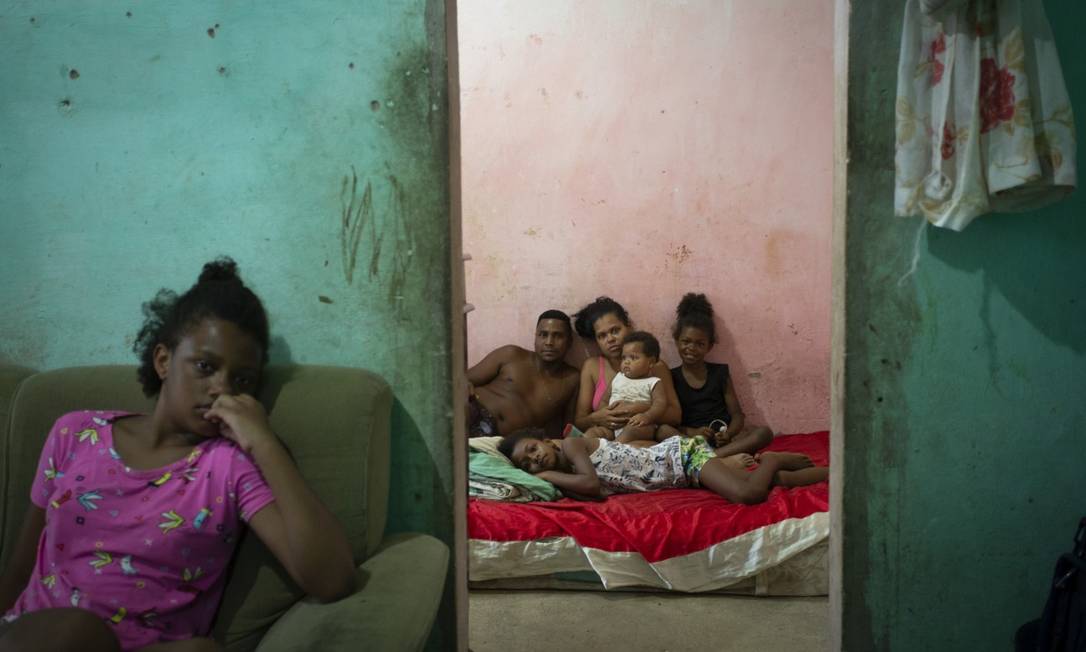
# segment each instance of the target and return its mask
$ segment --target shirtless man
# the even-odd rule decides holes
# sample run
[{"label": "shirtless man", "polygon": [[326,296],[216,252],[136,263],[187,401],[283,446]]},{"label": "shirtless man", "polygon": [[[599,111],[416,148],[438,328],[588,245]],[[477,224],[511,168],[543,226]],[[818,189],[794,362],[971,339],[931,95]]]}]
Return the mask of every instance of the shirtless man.
[{"label": "shirtless man", "polygon": [[466,372],[469,383],[468,436],[505,435],[526,427],[537,427],[559,437],[565,423],[572,421],[579,381],[579,371],[563,361],[571,343],[572,330],[569,316],[559,310],[548,310],[539,316],[536,327],[534,353],[515,345],[508,345],[496,349]]}]

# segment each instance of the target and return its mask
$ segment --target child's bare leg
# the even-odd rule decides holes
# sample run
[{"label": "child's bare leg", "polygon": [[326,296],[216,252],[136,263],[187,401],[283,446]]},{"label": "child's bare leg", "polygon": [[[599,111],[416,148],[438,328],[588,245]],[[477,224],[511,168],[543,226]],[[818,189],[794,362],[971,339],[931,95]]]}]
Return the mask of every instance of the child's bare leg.
[{"label": "child's bare leg", "polygon": [[805,486],[828,480],[828,467],[820,466],[815,466],[809,468],[793,471],[779,471],[774,480],[774,484],[786,487],[794,487]]},{"label": "child's bare leg", "polygon": [[610,429],[600,426],[592,426],[582,433],[586,437],[594,437],[602,439],[615,440],[614,432]]},{"label": "child's bare leg", "polygon": [[751,472],[735,469],[726,464],[722,458],[714,458],[707,461],[700,471],[699,481],[702,486],[713,491],[731,502],[745,504],[757,504],[765,501],[771,487],[780,471],[798,471],[812,467],[812,462],[806,455],[787,453],[768,452],[761,455],[759,467]]},{"label": "child's bare leg", "polygon": [[658,426],[652,425],[646,425],[642,426],[627,426],[621,429],[621,433],[616,437],[616,441],[628,444],[637,441],[648,441],[651,445],[657,443],[653,436]]},{"label": "child's bare leg", "polygon": [[727,457],[742,453],[753,454],[769,445],[773,438],[773,433],[766,427],[761,426],[750,428],[745,428],[730,441],[715,449],[717,457]]},{"label": "child's bare leg", "polygon": [[714,492],[733,503],[746,504],[757,504],[766,500],[775,475],[780,470],[780,462],[772,460],[767,461],[751,472],[734,468],[728,464],[721,458],[712,458],[706,462],[700,471],[699,480],[701,486]]},{"label": "child's bare leg", "polygon": [[747,453],[740,453],[735,455],[731,455],[720,459],[726,464],[736,469],[743,469],[750,468],[756,465],[756,461],[753,456]]},{"label": "child's bare leg", "polygon": [[662,424],[657,427],[654,438],[658,443],[675,436],[683,436],[681,432],[676,428],[666,424]]},{"label": "child's bare leg", "polygon": [[0,652],[19,650],[46,650],[81,652],[119,652],[120,648],[117,640],[110,628],[104,621],[87,610],[76,608],[52,608],[24,614],[5,628],[0,636]]}]

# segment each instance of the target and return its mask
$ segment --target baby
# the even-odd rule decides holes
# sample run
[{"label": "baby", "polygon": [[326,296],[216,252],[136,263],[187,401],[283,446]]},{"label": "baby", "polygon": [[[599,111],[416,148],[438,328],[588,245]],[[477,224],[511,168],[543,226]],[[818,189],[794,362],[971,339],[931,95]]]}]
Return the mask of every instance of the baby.
[{"label": "baby", "polygon": [[601,426],[595,426],[584,432],[585,436],[594,437],[628,443],[640,441],[655,442],[680,434],[678,430],[665,424],[656,423],[663,415],[667,407],[667,399],[657,377],[649,375],[652,368],[658,361],[660,350],[659,342],[652,334],[642,331],[633,331],[624,338],[622,347],[621,370],[612,381],[608,396],[603,397],[610,408],[621,407],[635,407],[644,410],[632,416],[624,427],[614,430]]}]

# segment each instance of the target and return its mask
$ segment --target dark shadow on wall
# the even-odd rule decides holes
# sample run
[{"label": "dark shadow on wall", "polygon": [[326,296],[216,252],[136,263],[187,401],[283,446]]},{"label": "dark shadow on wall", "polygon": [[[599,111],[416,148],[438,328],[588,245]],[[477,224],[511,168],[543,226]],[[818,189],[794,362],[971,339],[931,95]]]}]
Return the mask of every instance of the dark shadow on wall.
[{"label": "dark shadow on wall", "polygon": [[[429,452],[429,447],[417,423],[398,397],[394,396],[390,421],[391,439],[391,466],[388,515],[386,535],[401,532],[420,532],[435,536],[450,547],[450,571],[447,577],[440,607],[426,647],[427,651],[455,649],[454,626],[456,622],[455,599],[455,576],[452,572],[453,548],[453,506],[440,483],[441,476]],[[427,486],[430,490],[426,493],[422,488]],[[446,433],[451,433],[451,422]]]},{"label": "dark shadow on wall", "polygon": [[929,249],[931,255],[957,270],[982,273],[984,286],[980,315],[988,345],[994,345],[991,305],[992,294],[998,292],[1045,337],[1080,354],[1086,351],[1086,333],[1082,325],[1086,320],[1086,254],[1086,223],[1081,220],[1086,204],[1080,194],[1043,210],[1018,214],[991,214],[979,218],[960,233],[928,227]]},{"label": "dark shadow on wall", "polygon": [[291,349],[286,339],[281,336],[277,335],[270,338],[268,354],[270,363],[276,365],[294,365]]}]

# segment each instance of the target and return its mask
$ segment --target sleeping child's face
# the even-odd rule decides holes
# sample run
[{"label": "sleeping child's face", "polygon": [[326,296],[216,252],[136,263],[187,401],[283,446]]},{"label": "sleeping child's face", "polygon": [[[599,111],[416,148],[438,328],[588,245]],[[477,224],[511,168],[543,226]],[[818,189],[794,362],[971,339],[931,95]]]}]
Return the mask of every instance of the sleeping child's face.
[{"label": "sleeping child's face", "polygon": [[657,360],[655,357],[647,355],[644,351],[642,342],[631,342],[623,345],[622,349],[621,368],[622,373],[627,377],[633,379],[637,379],[644,378],[649,375],[650,370]]},{"label": "sleeping child's face", "polygon": [[535,474],[547,470],[554,470],[558,464],[558,455],[555,444],[550,441],[532,438],[526,438],[517,442],[512,453],[511,460],[516,467],[526,472]]}]

